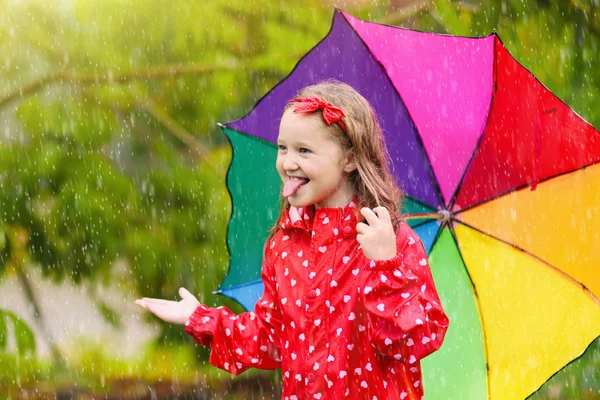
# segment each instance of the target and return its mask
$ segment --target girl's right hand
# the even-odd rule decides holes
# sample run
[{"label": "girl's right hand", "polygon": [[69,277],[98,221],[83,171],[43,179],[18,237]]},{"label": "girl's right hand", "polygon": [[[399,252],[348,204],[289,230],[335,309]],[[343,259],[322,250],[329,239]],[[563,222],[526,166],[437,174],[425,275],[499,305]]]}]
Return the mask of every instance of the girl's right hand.
[{"label": "girl's right hand", "polygon": [[180,302],[174,301],[151,298],[144,298],[135,300],[135,304],[140,306],[151,312],[164,321],[169,323],[183,325],[189,319],[196,309],[201,303],[188,291],[183,287],[179,289],[179,294],[182,299]]}]

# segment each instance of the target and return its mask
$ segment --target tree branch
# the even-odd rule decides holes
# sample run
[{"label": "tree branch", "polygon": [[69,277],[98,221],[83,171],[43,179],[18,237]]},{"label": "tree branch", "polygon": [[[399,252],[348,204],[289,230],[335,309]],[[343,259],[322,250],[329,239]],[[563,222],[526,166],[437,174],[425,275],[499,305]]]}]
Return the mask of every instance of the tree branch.
[{"label": "tree branch", "polygon": [[26,272],[24,266],[25,262],[23,254],[27,253],[26,247],[29,241],[29,234],[26,228],[18,226],[12,229],[9,245],[13,247],[10,263],[14,268],[16,272],[18,280],[24,292],[25,297],[30,304],[35,323],[40,330],[41,334],[48,345],[55,365],[60,368],[64,366],[64,359],[51,331],[46,323],[40,304],[35,294],[34,288]]},{"label": "tree branch", "polygon": [[141,103],[144,110],[148,111],[154,118],[158,121],[191,150],[195,152],[199,157],[209,152],[208,148],[201,143],[181,125],[175,120],[161,107],[152,99],[148,98],[145,102]]},{"label": "tree branch", "polygon": [[585,18],[584,17],[585,25],[588,29],[590,33],[594,34],[596,37],[600,38],[600,29],[597,28],[594,23],[596,14],[596,8],[592,5],[587,5],[582,3],[581,0],[571,0],[571,4],[577,9],[583,11],[584,15],[591,14],[591,17]]},{"label": "tree branch", "polygon": [[131,81],[147,79],[158,79],[171,78],[175,76],[189,74],[209,73],[221,71],[230,71],[239,68],[238,62],[228,64],[202,64],[180,65],[171,65],[147,68],[142,70],[132,71],[121,73],[93,71],[66,71],[47,76],[14,91],[12,93],[0,100],[0,108],[4,107],[16,100],[30,95],[36,93],[44,87],[51,84],[62,83],[94,84],[111,83],[123,83]]}]

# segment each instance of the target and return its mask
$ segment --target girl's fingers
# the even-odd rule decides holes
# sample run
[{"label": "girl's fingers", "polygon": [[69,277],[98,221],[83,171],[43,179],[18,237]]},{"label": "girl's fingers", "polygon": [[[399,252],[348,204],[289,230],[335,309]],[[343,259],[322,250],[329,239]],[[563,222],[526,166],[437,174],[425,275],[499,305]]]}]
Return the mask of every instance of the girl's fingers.
[{"label": "girl's fingers", "polygon": [[161,319],[164,319],[162,314],[163,314],[164,309],[165,308],[160,305],[156,304],[148,304],[146,308],[149,312],[151,312]]},{"label": "girl's fingers", "polygon": [[356,237],[357,241],[361,246],[363,245],[363,241],[364,235],[359,233]]},{"label": "girl's fingers", "polygon": [[361,222],[359,222],[356,226],[356,230],[358,234],[362,234],[366,233],[369,227],[369,226]]},{"label": "girl's fingers", "polygon": [[147,311],[154,313],[153,308],[153,304],[148,303],[143,301],[144,300],[140,300],[136,301],[136,303]]},{"label": "girl's fingers", "polygon": [[153,298],[144,298],[141,300],[149,304],[168,304],[173,302],[174,301],[161,299]]},{"label": "girl's fingers", "polygon": [[134,303],[139,306],[140,306],[146,309],[145,304],[142,299],[136,299]]},{"label": "girl's fingers", "polygon": [[142,300],[136,300],[135,303],[145,309],[145,310],[157,315],[157,307],[160,307],[161,305],[157,303],[152,303]]},{"label": "girl's fingers", "polygon": [[370,226],[375,226],[379,221],[379,219],[375,213],[370,209],[366,207],[362,207],[360,211],[361,213],[365,218]]},{"label": "girl's fingers", "polygon": [[144,298],[142,299],[137,299],[135,303],[164,321],[169,323],[178,324],[183,324],[186,319],[182,315],[183,311],[181,302],[170,301],[158,299]]},{"label": "girl's fingers", "polygon": [[147,310],[151,312],[161,319],[166,320],[164,321],[170,322],[169,317],[169,315],[172,313],[172,309],[167,305],[163,304],[150,304],[147,306]]},{"label": "girl's fingers", "polygon": [[391,219],[390,215],[388,211],[385,207],[381,206],[380,206],[373,209],[380,221],[386,224],[391,224]]},{"label": "girl's fingers", "polygon": [[194,297],[188,290],[183,287],[182,286],[179,290],[179,294],[182,299],[184,299],[188,297]]}]

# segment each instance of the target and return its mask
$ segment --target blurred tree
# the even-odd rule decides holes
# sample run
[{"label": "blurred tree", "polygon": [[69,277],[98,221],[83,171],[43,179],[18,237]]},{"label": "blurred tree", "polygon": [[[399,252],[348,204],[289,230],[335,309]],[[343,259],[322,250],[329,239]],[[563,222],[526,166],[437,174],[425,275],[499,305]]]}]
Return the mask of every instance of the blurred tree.
[{"label": "blurred tree", "polygon": [[[37,322],[58,361],[60,354],[47,328],[26,269],[38,266],[48,278],[89,283],[90,293],[109,322],[118,325],[118,312],[95,295],[97,285],[120,280],[123,288],[139,295],[172,297],[179,286],[187,286],[207,303],[224,302],[210,294],[223,277],[227,263],[225,235],[230,207],[224,180],[231,153],[216,125],[217,118],[230,119],[237,108],[246,109],[255,99],[287,73],[297,58],[326,32],[329,16],[316,8],[321,23],[315,25],[315,11],[307,10],[300,15],[273,2],[259,6],[240,1],[221,3],[200,3],[156,1],[152,5],[112,0],[108,2],[82,1],[53,4],[35,1],[5,2],[0,29],[0,49],[7,55],[0,77],[0,109],[5,117],[5,133],[0,150],[0,219],[6,230],[20,230],[25,237],[25,252],[14,252],[13,242],[4,240],[7,256],[1,259],[2,269],[19,274],[35,313]],[[161,341],[182,339],[181,331],[164,325]],[[115,276],[114,262],[121,260],[130,266],[129,270]],[[286,37],[295,30],[302,33],[291,47]]]}]

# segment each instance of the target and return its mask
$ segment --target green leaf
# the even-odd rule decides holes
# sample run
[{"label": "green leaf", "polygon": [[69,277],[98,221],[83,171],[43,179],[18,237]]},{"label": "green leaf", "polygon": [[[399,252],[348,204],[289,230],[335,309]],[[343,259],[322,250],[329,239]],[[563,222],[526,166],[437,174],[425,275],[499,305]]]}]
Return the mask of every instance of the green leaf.
[{"label": "green leaf", "polygon": [[12,323],[13,327],[13,331],[16,345],[18,353],[23,356],[28,355],[35,353],[36,349],[35,335],[29,326],[20,318],[11,312],[6,312],[6,314],[10,319]]},{"label": "green leaf", "polygon": [[13,321],[15,336],[17,347],[18,353],[22,355],[26,355],[35,353],[36,349],[36,345],[35,338],[33,331],[23,322],[19,319],[14,319]]}]

